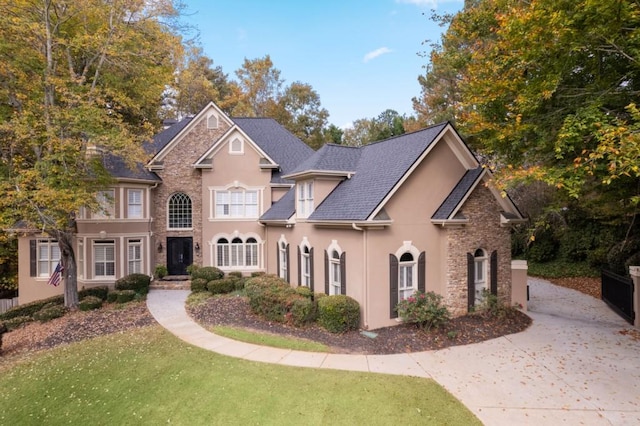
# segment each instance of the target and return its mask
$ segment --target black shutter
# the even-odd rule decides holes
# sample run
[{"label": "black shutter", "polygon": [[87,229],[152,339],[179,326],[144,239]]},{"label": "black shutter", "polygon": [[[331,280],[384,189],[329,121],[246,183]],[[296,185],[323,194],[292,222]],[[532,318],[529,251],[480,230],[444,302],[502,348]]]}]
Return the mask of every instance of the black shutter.
[{"label": "black shutter", "polygon": [[29,242],[30,254],[30,276],[33,277],[37,276],[37,240],[30,240]]},{"label": "black shutter", "polygon": [[342,296],[347,294],[346,289],[346,252],[343,252],[341,256],[340,257],[340,264],[341,286],[341,292]]},{"label": "black shutter", "polygon": [[468,273],[468,309],[470,312],[475,305],[475,272],[474,257],[472,253],[467,253]]},{"label": "black shutter", "polygon": [[418,291],[423,292],[425,292],[426,285],[425,284],[426,266],[425,253],[424,251],[419,255],[417,267],[418,267]]},{"label": "black shutter", "polygon": [[310,272],[309,270],[310,276],[310,289],[313,294],[314,290],[314,249],[310,248],[309,254]]},{"label": "black shutter", "polygon": [[301,250],[299,246],[297,246],[297,253],[298,273],[298,286],[301,286],[302,282],[302,259]]},{"label": "black shutter", "polygon": [[279,278],[280,276],[280,245],[281,244],[277,243],[276,255],[276,273]]},{"label": "black shutter", "polygon": [[498,268],[498,260],[497,251],[494,250],[491,254],[490,261],[490,290],[492,295],[497,295],[497,287],[498,282],[497,278]]},{"label": "black shutter", "polygon": [[324,253],[325,263],[325,290],[325,294],[329,295],[329,284],[330,280],[329,273],[329,258],[328,253],[325,249]]},{"label": "black shutter", "polygon": [[285,278],[288,283],[290,283],[290,271],[291,267],[290,258],[290,246],[288,243],[286,246],[285,252],[286,250],[286,266],[287,264],[286,273],[286,278]]},{"label": "black shutter", "polygon": [[396,307],[398,303],[398,269],[399,265],[398,258],[393,254],[389,254],[389,264],[390,302],[390,318],[397,318],[398,314],[396,310]]}]

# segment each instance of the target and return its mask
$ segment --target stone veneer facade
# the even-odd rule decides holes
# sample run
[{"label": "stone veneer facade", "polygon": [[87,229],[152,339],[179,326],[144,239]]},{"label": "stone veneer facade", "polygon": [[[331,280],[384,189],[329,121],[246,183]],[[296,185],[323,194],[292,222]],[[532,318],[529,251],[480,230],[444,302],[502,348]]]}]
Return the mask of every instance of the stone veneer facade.
[{"label": "stone veneer facade", "polygon": [[[202,178],[201,171],[192,166],[230,127],[223,119],[218,118],[218,127],[214,129],[207,128],[207,117],[202,117],[189,133],[180,141],[178,146],[169,152],[164,158],[164,169],[155,171],[163,181],[154,191],[154,217],[153,227],[155,239],[153,248],[156,252],[155,265],[167,265],[166,237],[193,237],[193,245],[199,244],[203,248],[202,224],[202,218],[207,216],[203,215],[202,194]],[[168,198],[176,192],[183,192],[191,198],[192,204],[192,220],[193,228],[186,230],[167,230],[167,218]],[[202,250],[193,250],[193,264],[202,265]],[[157,251],[158,242],[162,244],[164,248],[161,252]]]},{"label": "stone veneer facade", "polygon": [[[470,220],[468,224],[455,227],[447,228],[447,260],[447,272],[446,303],[454,316],[465,315],[468,311],[468,276],[467,253],[473,253],[480,248],[484,249],[489,256],[495,249],[498,257],[498,297],[509,304],[511,295],[511,234],[510,227],[504,227],[500,225],[500,208],[493,195],[487,187],[480,184],[466,201],[461,210],[462,215]],[[491,274],[491,262],[488,261],[487,277]]]}]

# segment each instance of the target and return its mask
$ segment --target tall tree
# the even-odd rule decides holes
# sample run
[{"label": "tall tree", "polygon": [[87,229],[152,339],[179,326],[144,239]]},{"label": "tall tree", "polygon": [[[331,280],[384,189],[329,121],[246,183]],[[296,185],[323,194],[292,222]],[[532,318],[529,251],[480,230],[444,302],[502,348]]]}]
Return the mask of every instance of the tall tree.
[{"label": "tall tree", "polygon": [[239,86],[244,96],[245,101],[240,103],[233,111],[234,115],[240,115],[264,117],[268,111],[273,109],[281,95],[283,82],[280,76],[281,72],[274,67],[269,55],[264,57],[251,60],[245,58],[242,66],[236,72]]},{"label": "tall tree", "polygon": [[[504,166],[500,175],[508,178],[541,180],[576,197],[613,190],[631,206],[639,203],[638,184],[640,176],[640,113],[636,105],[640,88],[640,4],[631,0],[600,1],[596,0],[538,0],[534,2],[507,0],[477,0],[466,3],[465,8],[453,18],[443,39],[442,51],[434,54],[443,66],[436,73],[454,78],[455,84],[449,85],[456,101],[446,103],[446,110],[454,114],[459,127],[500,165]],[[431,86],[424,86],[423,94],[437,98]]]},{"label": "tall tree", "polygon": [[97,207],[96,190],[110,183],[102,160],[91,147],[125,158],[131,165],[140,155],[140,144],[152,133],[165,86],[171,82],[174,66],[172,62],[179,54],[180,40],[169,26],[179,13],[171,0],[140,1],[136,0],[109,1],[97,0],[15,0],[0,5],[0,131],[3,148],[0,153],[0,217],[2,227],[10,227],[19,219],[30,228],[46,233],[57,240],[61,250],[61,261],[65,271],[65,305],[77,306],[77,272],[73,241],[75,229],[74,215],[83,207]]}]

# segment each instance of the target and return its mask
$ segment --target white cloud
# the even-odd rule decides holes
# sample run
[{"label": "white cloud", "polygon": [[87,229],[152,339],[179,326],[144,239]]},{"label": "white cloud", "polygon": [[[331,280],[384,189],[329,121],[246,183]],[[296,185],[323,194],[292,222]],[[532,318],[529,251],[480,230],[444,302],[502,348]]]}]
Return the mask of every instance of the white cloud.
[{"label": "white cloud", "polygon": [[392,50],[386,47],[382,47],[377,49],[366,54],[363,59],[363,62],[367,63],[371,60],[376,58],[382,55],[387,54],[392,52]]}]

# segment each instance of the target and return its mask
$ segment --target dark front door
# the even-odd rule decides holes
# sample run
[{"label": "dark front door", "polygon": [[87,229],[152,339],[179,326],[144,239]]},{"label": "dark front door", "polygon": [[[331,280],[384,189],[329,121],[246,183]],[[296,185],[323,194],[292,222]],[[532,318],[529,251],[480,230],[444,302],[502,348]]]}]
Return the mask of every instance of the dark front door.
[{"label": "dark front door", "polygon": [[186,270],[187,266],[191,265],[193,261],[192,237],[167,237],[167,267],[169,275],[185,275],[187,274]]}]

